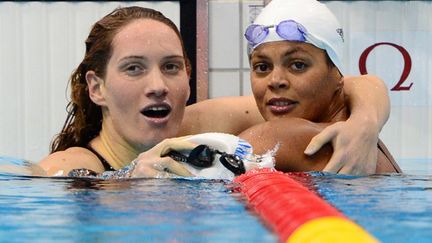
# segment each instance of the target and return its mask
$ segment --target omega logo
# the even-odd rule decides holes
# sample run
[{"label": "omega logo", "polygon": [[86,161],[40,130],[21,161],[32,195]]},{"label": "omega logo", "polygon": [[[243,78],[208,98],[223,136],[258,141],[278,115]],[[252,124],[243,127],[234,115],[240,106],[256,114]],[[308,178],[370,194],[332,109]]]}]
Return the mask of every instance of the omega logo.
[{"label": "omega logo", "polygon": [[393,43],[387,42],[381,42],[370,46],[370,47],[366,48],[360,56],[359,61],[359,69],[361,74],[367,74],[366,64],[367,58],[371,51],[376,47],[382,45],[388,45],[395,48],[402,54],[404,61],[404,67],[400,78],[396,85],[391,88],[392,91],[409,91],[413,84],[412,82],[406,86],[402,85],[406,80],[408,77],[411,70],[412,64],[411,58],[407,50],[401,46]]}]

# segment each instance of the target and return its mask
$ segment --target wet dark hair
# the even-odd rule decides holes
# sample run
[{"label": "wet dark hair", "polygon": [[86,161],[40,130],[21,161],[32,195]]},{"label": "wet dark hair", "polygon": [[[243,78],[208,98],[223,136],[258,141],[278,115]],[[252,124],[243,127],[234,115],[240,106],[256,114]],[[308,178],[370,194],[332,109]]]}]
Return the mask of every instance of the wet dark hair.
[{"label": "wet dark hair", "polygon": [[66,109],[68,113],[66,120],[61,131],[53,140],[51,146],[51,153],[64,150],[71,147],[86,147],[91,140],[99,134],[102,126],[102,114],[101,107],[92,102],[89,96],[85,74],[92,69],[98,77],[105,78],[107,65],[112,53],[112,42],[115,36],[124,27],[135,20],[142,19],[150,19],[158,21],[165,24],[173,30],[174,30],[180,40],[183,50],[187,73],[190,75],[191,69],[190,62],[187,56],[181,36],[175,24],[161,13],[155,10],[147,8],[133,6],[129,7],[118,8],[104,17],[94,24],[85,42],[86,48],[85,55],[83,60],[72,74],[70,78],[71,94],[71,100],[68,104]]}]

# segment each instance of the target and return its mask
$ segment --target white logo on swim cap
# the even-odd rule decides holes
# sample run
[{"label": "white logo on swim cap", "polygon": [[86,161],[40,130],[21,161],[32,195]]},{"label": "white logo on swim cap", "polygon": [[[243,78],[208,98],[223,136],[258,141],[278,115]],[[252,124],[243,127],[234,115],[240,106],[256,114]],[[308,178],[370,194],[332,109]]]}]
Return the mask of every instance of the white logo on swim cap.
[{"label": "white logo on swim cap", "polygon": [[336,31],[339,35],[341,38],[342,42],[344,42],[344,38],[343,29],[342,28],[338,28],[337,30],[336,28]]}]

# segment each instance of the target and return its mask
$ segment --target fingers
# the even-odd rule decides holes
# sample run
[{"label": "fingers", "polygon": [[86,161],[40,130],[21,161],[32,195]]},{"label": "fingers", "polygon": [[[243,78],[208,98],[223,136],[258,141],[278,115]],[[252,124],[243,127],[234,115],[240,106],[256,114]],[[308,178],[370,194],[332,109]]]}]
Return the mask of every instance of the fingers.
[{"label": "fingers", "polygon": [[169,151],[174,150],[178,151],[187,150],[191,150],[197,146],[197,145],[191,142],[186,140],[189,136],[183,136],[185,137],[181,137],[166,139],[164,140],[158,144],[152,149],[151,150],[158,156],[162,156],[166,155]]},{"label": "fingers", "polygon": [[168,157],[164,157],[162,158],[157,158],[156,161],[138,161],[138,162],[133,171],[131,177],[157,178],[172,178],[178,176],[190,177],[195,175],[190,172],[182,165],[176,161]]},{"label": "fingers", "polygon": [[160,154],[162,156],[166,155],[169,151],[173,150],[180,151],[186,150],[190,150],[194,149],[197,145],[196,144],[189,141],[183,140],[171,140],[171,139],[167,141],[162,148]]},{"label": "fingers", "polygon": [[167,139],[166,139],[161,142],[151,149],[147,151],[140,154],[137,159],[137,164],[133,170],[131,177],[140,177],[163,178],[179,176],[183,176],[187,177],[194,176],[191,172],[186,169],[183,165],[169,157],[162,157],[172,150],[182,151],[183,150],[191,150],[198,145],[186,140],[189,136]]},{"label": "fingers", "polygon": [[366,175],[370,173],[366,173],[364,168],[363,167],[365,166],[359,166],[358,163],[352,162],[354,163],[347,164],[343,167],[341,169],[338,173],[340,174],[355,175]]},{"label": "fingers", "polygon": [[369,151],[368,156],[367,154],[366,159],[362,160],[359,159],[351,161],[340,170],[339,173],[343,174],[362,175],[368,175],[376,173],[377,157],[378,151],[376,147],[372,147]]},{"label": "fingers", "polygon": [[304,152],[307,155],[312,155],[316,153],[319,149],[334,138],[336,134],[336,130],[332,128],[338,123],[336,123],[332,125],[327,127],[322,131],[314,137],[311,140]]},{"label": "fingers", "polygon": [[[323,170],[325,172],[336,173],[340,172],[341,169],[344,165],[345,160],[344,158],[345,156],[341,153],[334,152],[331,158]],[[345,170],[348,170],[351,169],[346,166]]]},{"label": "fingers", "polygon": [[358,157],[354,157],[348,158],[340,153],[335,153],[333,155],[323,171],[327,172],[343,174],[358,175],[367,175],[374,174],[376,170],[377,158],[377,154],[378,152],[376,146],[370,149],[369,154],[363,159]]},{"label": "fingers", "polygon": [[377,156],[377,144],[378,138],[373,129],[365,128],[365,126],[346,121],[347,122],[337,122],[327,127],[320,133],[313,138],[304,152],[307,155],[311,155],[317,152],[324,144],[331,142],[333,149],[333,154],[323,171],[334,173],[361,175],[372,174],[376,172]]},{"label": "fingers", "polygon": [[164,170],[170,172],[179,176],[182,176],[189,177],[194,175],[189,171],[182,165],[178,162],[168,157],[163,157],[165,158],[161,158],[161,162],[158,164],[162,165]]},{"label": "fingers", "polygon": [[356,170],[355,168],[348,166],[346,166],[342,168],[338,173],[338,174],[355,175],[363,175],[363,174],[360,170]]}]

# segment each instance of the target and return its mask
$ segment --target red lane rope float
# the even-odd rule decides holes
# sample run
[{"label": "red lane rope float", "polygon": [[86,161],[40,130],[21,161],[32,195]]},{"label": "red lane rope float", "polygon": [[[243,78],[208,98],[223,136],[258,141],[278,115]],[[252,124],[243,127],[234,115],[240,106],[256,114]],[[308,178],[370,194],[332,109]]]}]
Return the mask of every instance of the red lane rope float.
[{"label": "red lane rope float", "polygon": [[[274,231],[279,237],[282,242],[329,242],[333,243],[344,242],[378,242],[374,237],[369,234],[362,228],[350,220],[344,215],[312,191],[295,180],[288,174],[270,169],[260,169],[250,171],[235,178],[233,191],[240,192],[247,198],[249,204]],[[310,176],[305,173],[304,176]]]}]

